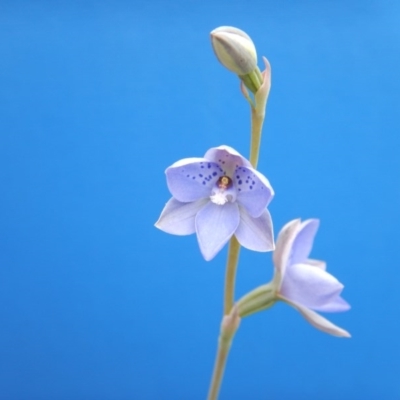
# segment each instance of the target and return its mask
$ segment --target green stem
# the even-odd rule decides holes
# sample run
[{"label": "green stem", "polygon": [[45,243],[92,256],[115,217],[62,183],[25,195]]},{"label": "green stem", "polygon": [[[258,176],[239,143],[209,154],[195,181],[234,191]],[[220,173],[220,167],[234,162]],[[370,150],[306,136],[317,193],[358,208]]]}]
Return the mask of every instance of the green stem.
[{"label": "green stem", "polygon": [[240,245],[238,241],[234,235],[230,241],[226,269],[225,283],[224,304],[224,315],[228,315],[233,307],[234,301],[235,286],[236,278],[236,274],[239,257],[240,249]]},{"label": "green stem", "polygon": [[[236,276],[237,267],[239,259],[240,245],[235,236],[230,239],[226,268],[224,300],[224,315],[227,316],[231,311],[234,304],[234,300]],[[227,359],[234,334],[227,337],[222,334],[220,335],[217,354],[215,362],[214,370],[209,392],[208,400],[217,400],[222,381]],[[251,105],[251,134],[250,157],[250,161],[254,168],[257,168],[261,138],[261,132],[264,120],[264,113],[257,112],[255,107]],[[253,93],[259,89],[262,83],[262,78],[258,68],[254,75],[250,77]]]},{"label": "green stem", "polygon": [[[230,241],[228,253],[226,268],[224,303],[224,315],[228,315],[233,306],[234,302],[235,285],[236,277],[236,273],[239,257],[240,245],[234,235]],[[264,110],[258,110],[253,106],[251,104],[251,133],[250,156],[250,161],[254,168],[257,168],[261,139],[262,128],[264,120]],[[258,67],[253,74],[249,75],[257,91],[262,86],[262,77]]]},{"label": "green stem", "polygon": [[255,108],[251,106],[251,134],[250,157],[250,162],[256,170],[258,162],[260,146],[262,133],[262,128],[264,120],[264,114],[262,115],[258,114]]},{"label": "green stem", "polygon": [[222,333],[219,338],[218,345],[217,357],[216,357],[214,369],[211,383],[208,396],[208,400],[217,400],[219,393],[226,364],[227,359],[229,352],[233,336],[229,338],[223,337]]}]

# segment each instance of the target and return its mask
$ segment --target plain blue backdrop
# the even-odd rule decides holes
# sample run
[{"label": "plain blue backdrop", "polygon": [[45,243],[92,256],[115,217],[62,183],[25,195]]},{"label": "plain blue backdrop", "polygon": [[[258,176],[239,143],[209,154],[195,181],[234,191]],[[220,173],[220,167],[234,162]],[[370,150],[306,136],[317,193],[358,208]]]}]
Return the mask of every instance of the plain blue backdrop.
[{"label": "plain blue backdrop", "polygon": [[[322,220],[312,255],[327,261],[329,270],[345,284],[344,297],[353,307],[348,313],[328,315],[330,319],[351,332],[349,341],[332,337],[312,328],[296,311],[283,304],[244,320],[234,341],[220,399],[335,400],[400,399],[399,289],[400,161],[400,3],[395,1],[250,1],[244,0],[164,1],[1,1],[0,11],[0,400],[205,399],[213,366],[221,314],[226,248],[210,263],[202,260],[195,236],[179,237],[166,234],[153,227],[169,195],[163,170],[181,157],[202,156],[208,148],[227,143],[247,156],[249,147],[249,108],[239,91],[237,78],[220,65],[212,52],[208,32],[221,25],[238,26],[252,36],[260,55],[266,55],[272,64],[272,88],[268,105],[259,168],[270,180],[277,194],[270,207],[276,232],[290,219],[316,217]],[[267,281],[272,275],[271,254],[242,251],[238,275],[237,296]]]}]

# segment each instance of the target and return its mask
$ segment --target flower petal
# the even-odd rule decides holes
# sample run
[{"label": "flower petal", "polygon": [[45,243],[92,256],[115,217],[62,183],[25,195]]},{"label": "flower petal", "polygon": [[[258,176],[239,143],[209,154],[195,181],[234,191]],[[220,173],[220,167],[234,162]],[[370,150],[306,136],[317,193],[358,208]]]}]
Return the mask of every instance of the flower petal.
[{"label": "flower petal", "polygon": [[307,259],[304,263],[309,265],[312,266],[319,268],[323,270],[326,270],[326,262],[321,260],[311,259]]},{"label": "flower petal", "polygon": [[346,337],[348,338],[352,336],[345,330],[335,325],[317,313],[309,309],[287,299],[281,297],[281,299],[289,304],[299,311],[306,320],[312,325],[316,328],[326,333],[336,336],[341,337]]},{"label": "flower petal", "polygon": [[233,182],[237,189],[237,201],[244,206],[247,211],[251,216],[256,218],[260,216],[265,208],[273,198],[274,192],[267,178],[253,168],[245,167],[239,167],[234,171]]},{"label": "flower petal", "polygon": [[323,270],[306,264],[297,264],[287,266],[284,276],[280,292],[284,297],[309,308],[318,310],[326,306],[340,294],[343,286],[335,277]]},{"label": "flower petal", "polygon": [[219,165],[202,158],[189,158],[178,161],[166,169],[167,184],[172,196],[181,202],[188,202],[195,201],[201,198],[209,197],[212,189],[215,185],[218,179],[222,174],[222,170]]},{"label": "flower petal", "polygon": [[229,177],[233,177],[234,171],[238,166],[242,166],[251,167],[250,162],[235,150],[228,146],[223,145],[218,147],[209,149],[205,154],[204,158],[212,162],[218,163],[220,166]]},{"label": "flower petal", "polygon": [[243,208],[239,208],[240,212],[240,222],[235,234],[239,242],[242,246],[251,250],[262,252],[272,251],[274,248],[274,239],[272,221],[269,211],[265,209],[263,213],[258,218],[254,218],[248,214]]},{"label": "flower petal", "polygon": [[315,310],[323,312],[342,312],[347,311],[352,307],[342,298],[343,297],[337,296],[327,304],[321,307],[315,309]]},{"label": "flower petal", "polygon": [[189,235],[195,232],[195,217],[199,210],[204,207],[209,200],[207,199],[201,199],[194,202],[186,203],[182,203],[172,197],[165,206],[155,226],[161,230],[171,234],[180,235]]},{"label": "flower petal", "polygon": [[273,254],[273,261],[275,269],[274,281],[279,291],[285,271],[291,251],[291,247],[297,231],[301,223],[300,219],[296,219],[287,223],[281,230],[279,234],[276,242],[276,246],[275,250]]},{"label": "flower petal", "polygon": [[292,246],[292,251],[290,263],[292,264],[303,263],[308,257],[311,251],[313,244],[314,238],[319,226],[319,219],[309,219],[303,222],[302,222],[298,232]]},{"label": "flower petal", "polygon": [[217,205],[211,202],[209,202],[205,207],[200,210],[196,217],[195,221],[197,236],[201,252],[207,261],[211,260],[222,248],[226,244],[238,227],[240,219],[238,206],[237,203],[227,203],[223,205]]}]

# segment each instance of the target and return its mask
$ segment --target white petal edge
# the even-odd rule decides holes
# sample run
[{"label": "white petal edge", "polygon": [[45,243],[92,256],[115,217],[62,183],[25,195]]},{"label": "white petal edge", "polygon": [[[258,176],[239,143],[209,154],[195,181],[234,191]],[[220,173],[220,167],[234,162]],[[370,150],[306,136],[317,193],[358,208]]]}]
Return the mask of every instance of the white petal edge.
[{"label": "white petal edge", "polygon": [[321,260],[311,259],[307,259],[305,262],[305,264],[319,268],[323,270],[326,270],[327,266],[326,262]]},{"label": "white petal edge", "polygon": [[193,157],[191,158],[185,158],[177,161],[167,168],[167,170],[170,168],[180,167],[183,166],[197,162],[208,162],[208,160],[204,158],[197,157]]},{"label": "white petal edge", "polygon": [[240,222],[235,234],[240,244],[244,247],[251,250],[261,252],[267,252],[275,249],[273,230],[272,220],[269,212],[266,208],[263,213],[257,218],[252,217],[240,206]]},{"label": "white petal edge", "polygon": [[168,233],[178,235],[189,235],[195,233],[195,216],[205,205],[210,200],[206,199],[201,199],[194,202],[186,203],[180,202],[174,198],[171,198],[166,204],[158,220],[155,224],[156,227],[161,230]]},{"label": "white petal edge", "polygon": [[324,332],[334,336],[350,338],[351,337],[350,333],[332,323],[328,320],[312,310],[302,306],[287,299],[282,296],[278,296],[279,298],[293,307],[302,314],[303,317],[312,325],[316,328]]},{"label": "white petal edge", "polygon": [[351,307],[350,304],[345,301],[341,296],[338,296],[332,300],[328,303],[327,304],[317,308],[314,308],[314,310],[322,312],[332,312],[332,313],[348,311]]},{"label": "white petal edge", "polygon": [[292,244],[291,263],[303,263],[308,258],[313,246],[314,240],[320,224],[320,221],[317,219],[308,219],[302,222],[298,230],[295,238]]},{"label": "white petal edge", "polygon": [[296,219],[287,223],[281,230],[277,238],[275,250],[273,254],[273,260],[275,273],[274,278],[274,282],[278,290],[280,289],[285,271],[286,266],[290,255],[291,249],[292,244],[296,236],[296,234],[301,224],[301,219]]}]

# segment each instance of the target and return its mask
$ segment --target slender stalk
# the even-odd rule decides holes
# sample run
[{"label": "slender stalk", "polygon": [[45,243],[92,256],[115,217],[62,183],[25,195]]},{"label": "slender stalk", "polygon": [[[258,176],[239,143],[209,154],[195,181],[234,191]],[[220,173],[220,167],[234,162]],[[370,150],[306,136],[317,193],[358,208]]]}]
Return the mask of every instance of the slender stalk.
[{"label": "slender stalk", "polygon": [[[234,235],[230,241],[228,253],[226,268],[224,303],[224,315],[229,314],[234,303],[235,284],[236,278],[236,273],[239,257],[240,245]],[[254,168],[256,168],[258,163],[262,129],[265,116],[265,110],[259,110],[251,104],[251,133],[250,156],[250,161]],[[258,68],[252,76],[256,91],[261,87],[263,78]]]},{"label": "slender stalk", "polygon": [[219,393],[226,364],[227,359],[232,341],[232,337],[230,338],[224,338],[222,333],[219,338],[217,356],[215,362],[213,374],[208,396],[208,400],[217,400]]},{"label": "slender stalk", "polygon": [[230,241],[227,260],[225,280],[224,305],[224,315],[228,315],[233,307],[234,301],[235,286],[236,278],[236,274],[239,257],[240,249],[240,245],[238,241],[234,235]]},{"label": "slender stalk", "polygon": [[[239,260],[240,244],[234,235],[230,241],[227,259],[225,281],[224,304],[224,319],[230,314],[234,305],[235,286],[237,266]],[[219,393],[222,381],[227,359],[231,345],[232,340],[236,331],[237,327],[229,336],[225,335],[221,332],[218,343],[218,349],[208,396],[208,400],[217,400]],[[261,138],[261,132],[264,120],[264,110],[258,110],[251,104],[251,133],[250,156],[250,161],[254,168],[257,168]],[[258,69],[255,76],[251,78],[256,92],[262,84],[262,78]]]},{"label": "slender stalk", "polygon": [[262,128],[265,116],[264,114],[262,115],[258,114],[255,108],[251,106],[251,134],[250,157],[250,162],[256,170],[258,164],[259,154],[262,132]]}]

